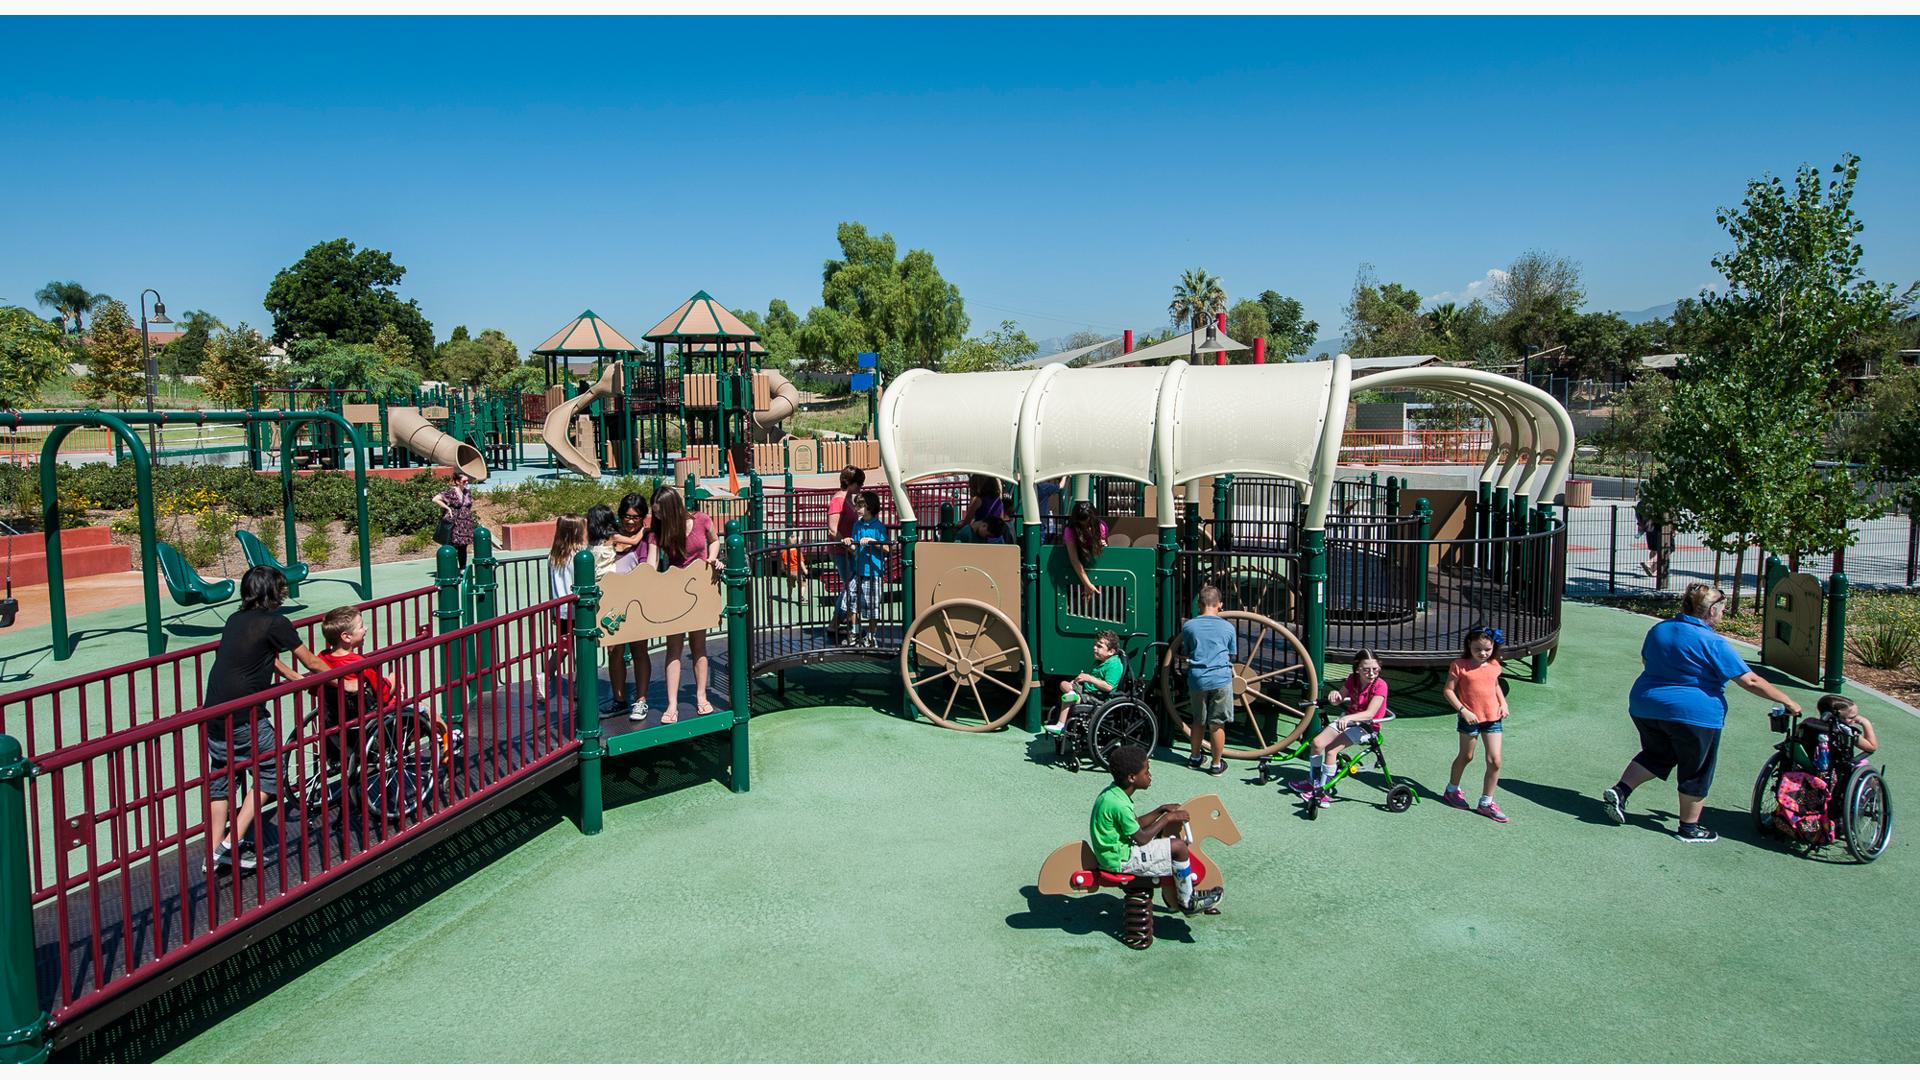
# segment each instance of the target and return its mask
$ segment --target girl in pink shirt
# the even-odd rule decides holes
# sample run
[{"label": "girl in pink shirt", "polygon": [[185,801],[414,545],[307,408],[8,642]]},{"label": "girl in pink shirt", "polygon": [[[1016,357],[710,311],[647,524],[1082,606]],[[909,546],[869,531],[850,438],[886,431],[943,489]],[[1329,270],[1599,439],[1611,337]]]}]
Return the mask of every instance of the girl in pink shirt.
[{"label": "girl in pink shirt", "polygon": [[1315,798],[1325,805],[1331,801],[1322,789],[1330,776],[1324,760],[1344,746],[1360,743],[1392,716],[1387,707],[1388,687],[1382,675],[1382,666],[1376,655],[1367,649],[1356,652],[1353,671],[1344,682],[1341,690],[1330,695],[1330,704],[1342,707],[1343,715],[1331,721],[1313,738],[1309,760],[1310,775],[1307,780],[1293,782],[1290,787],[1297,793]]}]

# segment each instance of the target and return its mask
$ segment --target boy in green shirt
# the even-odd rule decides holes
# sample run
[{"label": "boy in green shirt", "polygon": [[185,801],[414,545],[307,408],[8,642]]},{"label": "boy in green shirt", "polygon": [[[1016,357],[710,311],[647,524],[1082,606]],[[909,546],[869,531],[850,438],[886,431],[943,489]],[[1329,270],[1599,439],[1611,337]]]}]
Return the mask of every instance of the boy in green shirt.
[{"label": "boy in green shirt", "polygon": [[1104,629],[1096,635],[1093,645],[1093,666],[1070,679],[1060,682],[1060,703],[1055,722],[1043,728],[1047,733],[1057,735],[1064,731],[1070,707],[1078,702],[1080,688],[1085,687],[1103,692],[1111,692],[1125,675],[1125,660],[1120,656],[1121,640],[1116,632]]},{"label": "boy in green shirt", "polygon": [[1190,818],[1177,804],[1165,804],[1136,819],[1132,803],[1132,793],[1152,786],[1147,750],[1138,746],[1125,744],[1107,755],[1114,782],[1100,792],[1095,801],[1090,823],[1090,845],[1100,868],[1106,872],[1158,878],[1162,881],[1168,906],[1180,908],[1185,914],[1215,910],[1224,892],[1220,886],[1194,891],[1189,843],[1184,834]]}]

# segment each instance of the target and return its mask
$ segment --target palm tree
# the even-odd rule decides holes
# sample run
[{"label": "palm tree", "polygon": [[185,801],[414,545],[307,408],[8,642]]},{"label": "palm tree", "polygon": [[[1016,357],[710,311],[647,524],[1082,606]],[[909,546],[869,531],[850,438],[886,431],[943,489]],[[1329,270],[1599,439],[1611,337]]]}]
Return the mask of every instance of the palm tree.
[{"label": "palm tree", "polygon": [[1168,310],[1176,325],[1184,325],[1190,330],[1203,329],[1216,312],[1225,308],[1227,297],[1218,278],[1209,274],[1202,267],[1183,272],[1180,282],[1173,288],[1173,298]]},{"label": "palm tree", "polygon": [[34,299],[43,306],[54,309],[63,318],[63,324],[70,319],[72,323],[71,332],[78,334],[84,330],[84,317],[100,302],[107,298],[102,294],[94,294],[75,281],[59,282],[55,280],[36,292]]},{"label": "palm tree", "polygon": [[1448,343],[1455,343],[1462,327],[1463,313],[1455,303],[1447,302],[1438,304],[1428,311],[1423,316],[1428,328],[1435,336]]}]

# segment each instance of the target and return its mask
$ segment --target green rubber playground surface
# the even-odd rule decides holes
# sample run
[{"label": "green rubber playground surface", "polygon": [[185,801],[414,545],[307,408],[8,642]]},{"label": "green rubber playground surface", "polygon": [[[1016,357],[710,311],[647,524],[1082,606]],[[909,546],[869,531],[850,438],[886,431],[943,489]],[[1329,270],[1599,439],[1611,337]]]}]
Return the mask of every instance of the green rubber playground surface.
[{"label": "green rubber playground surface", "polygon": [[[93,1058],[192,1062],[574,1060],[739,1061],[1910,1060],[1920,1054],[1919,922],[1920,851],[1898,823],[1890,852],[1876,865],[1806,860],[1759,841],[1744,812],[1750,785],[1770,745],[1761,701],[1738,694],[1706,820],[1724,839],[1701,847],[1672,839],[1672,786],[1643,788],[1626,828],[1607,824],[1596,799],[1636,746],[1623,708],[1646,619],[1573,604],[1550,685],[1532,686],[1512,667],[1502,826],[1437,802],[1456,740],[1435,687],[1396,673],[1390,764],[1419,785],[1423,801],[1401,816],[1383,812],[1381,789],[1361,783],[1311,823],[1278,787],[1253,787],[1248,768],[1214,780],[1162,759],[1142,806],[1220,791],[1246,838],[1217,854],[1228,890],[1221,916],[1187,921],[1162,915],[1154,948],[1137,954],[1118,943],[1119,897],[1039,898],[1032,883],[1046,854],[1082,834],[1101,776],[1052,768],[1049,739],[952,733],[848,705],[789,710],[754,720],[753,792],[727,793],[720,739],[612,760],[605,833],[584,838],[566,816],[577,792],[558,782],[143,1010],[77,1052]],[[1898,810],[1920,794],[1920,725],[1912,713],[1871,700]],[[789,680],[796,702],[886,687],[883,674],[814,670]]]}]

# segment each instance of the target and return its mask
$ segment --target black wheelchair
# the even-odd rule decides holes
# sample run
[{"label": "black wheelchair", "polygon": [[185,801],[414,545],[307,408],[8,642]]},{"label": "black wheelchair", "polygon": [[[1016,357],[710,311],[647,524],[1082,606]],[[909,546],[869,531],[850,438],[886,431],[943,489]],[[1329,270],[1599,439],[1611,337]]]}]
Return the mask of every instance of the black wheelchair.
[{"label": "black wheelchair", "polygon": [[1809,720],[1776,709],[1770,716],[1773,732],[1785,735],[1759,773],[1752,792],[1752,814],[1759,833],[1812,853],[1839,842],[1862,864],[1877,859],[1889,846],[1894,816],[1883,772],[1859,756],[1855,745],[1860,732],[1831,713]]},{"label": "black wheelchair", "polygon": [[310,820],[320,820],[329,805],[343,805],[350,810],[364,807],[367,818],[395,821],[432,810],[434,794],[448,774],[450,764],[462,760],[465,733],[438,721],[426,710],[410,705],[380,705],[365,681],[357,693],[328,688],[322,690],[322,705],[303,718],[301,728],[304,762],[303,804]]},{"label": "black wheelchair", "polygon": [[1127,657],[1126,672],[1112,692],[1082,691],[1079,701],[1070,706],[1063,729],[1054,736],[1056,757],[1071,771],[1077,772],[1088,759],[1101,769],[1107,768],[1109,754],[1122,745],[1137,745],[1151,755],[1158,741],[1158,718],[1146,700],[1156,652],[1169,646],[1167,642],[1152,642],[1136,654],[1131,651],[1133,640],[1151,636],[1138,631],[1124,635],[1123,652]]}]

